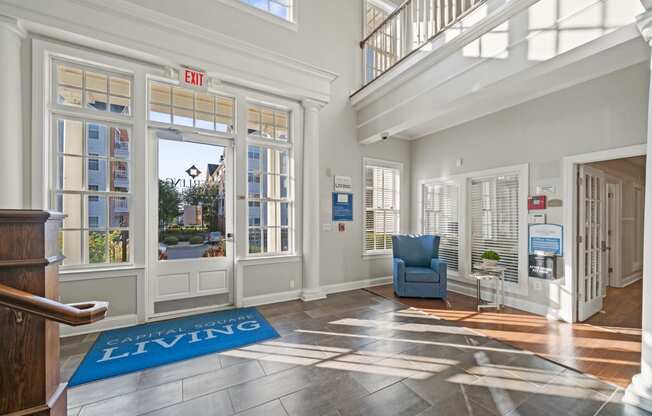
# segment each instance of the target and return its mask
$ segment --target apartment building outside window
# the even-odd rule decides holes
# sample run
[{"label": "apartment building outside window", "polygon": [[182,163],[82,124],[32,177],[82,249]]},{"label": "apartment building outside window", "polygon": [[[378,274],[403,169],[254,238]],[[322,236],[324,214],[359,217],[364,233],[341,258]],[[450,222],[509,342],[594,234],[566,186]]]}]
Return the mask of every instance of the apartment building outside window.
[{"label": "apartment building outside window", "polygon": [[54,179],[51,191],[53,208],[67,215],[60,237],[64,255],[64,266],[78,266],[102,264],[117,264],[130,262],[130,216],[129,203],[131,196],[129,169],[130,165],[130,149],[133,81],[130,76],[101,69],[57,60],[52,60],[53,93],[51,117]]},{"label": "apartment building outside window", "polygon": [[248,187],[247,193],[248,221],[247,229],[248,235],[248,255],[263,255],[286,254],[292,252],[293,236],[293,192],[291,168],[291,132],[289,128],[290,111],[250,104],[248,110],[247,130],[248,134],[247,163]]},{"label": "apartment building outside window", "polygon": [[402,165],[398,163],[365,158],[363,163],[364,177],[364,225],[363,248],[365,254],[385,254],[391,252],[392,246],[392,235],[400,231],[400,185]]}]

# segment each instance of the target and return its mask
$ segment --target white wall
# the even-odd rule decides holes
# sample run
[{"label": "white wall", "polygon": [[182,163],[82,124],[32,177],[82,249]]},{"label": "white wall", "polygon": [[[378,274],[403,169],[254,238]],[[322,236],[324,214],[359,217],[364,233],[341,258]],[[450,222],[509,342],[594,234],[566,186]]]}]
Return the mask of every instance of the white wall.
[{"label": "white wall", "polygon": [[[281,27],[214,0],[200,0],[181,5],[175,0],[129,0],[136,3],[223,33],[336,73],[338,77],[332,86],[331,101],[320,113],[321,223],[329,223],[331,219],[331,197],[333,178],[325,175],[328,168],[334,175],[352,176],[354,188],[354,223],[348,223],[344,233],[321,231],[321,285],[328,285],[391,275],[391,259],[362,259],[362,157],[367,156],[404,163],[401,222],[407,231],[410,221],[410,143],[401,141],[390,141],[368,146],[358,145],[356,137],[356,116],[349,102],[349,93],[359,87],[361,75],[361,51],[358,44],[362,36],[362,0],[298,0],[298,32]],[[275,286],[279,292],[291,289],[289,281],[297,277],[291,274],[278,274]],[[259,290],[248,291],[252,286],[245,284],[245,296],[260,295]]]},{"label": "white wall", "polygon": [[[421,180],[505,166],[530,163],[530,195],[537,185],[553,183],[558,187],[554,198],[561,198],[563,192],[561,181],[563,157],[573,155],[643,143],[646,139],[649,74],[648,64],[639,64],[611,74],[443,131],[416,141],[412,148],[412,232],[418,232],[418,182]],[[557,309],[560,287],[533,279],[529,279],[528,295],[513,298],[531,304],[539,313]],[[562,223],[562,208],[548,208],[548,223]],[[463,158],[463,166],[458,168],[455,161],[459,158]]]},{"label": "white wall", "polygon": [[[332,86],[329,102],[320,113],[320,158],[321,223],[329,223],[332,179],[325,174],[328,169],[335,175],[347,175],[353,178],[355,213],[353,223],[347,223],[346,232],[321,232],[321,285],[329,285],[389,276],[391,272],[389,258],[365,260],[362,255],[362,212],[361,208],[362,158],[368,156],[402,162],[404,166],[401,221],[406,231],[410,222],[410,143],[394,141],[363,147],[356,142],[356,116],[349,103],[349,93],[360,85],[361,65],[361,51],[358,44],[362,36],[362,0],[299,0],[297,31],[278,25],[217,0],[198,0],[182,3],[175,0],[115,0],[110,7],[98,0],[90,0],[79,5],[76,1],[63,0],[56,5],[44,0],[0,0],[0,13],[17,17],[51,38],[64,39],[74,48],[76,40],[100,51],[105,50],[118,57],[124,54],[129,57],[168,66],[189,65],[203,67],[211,74],[223,77],[229,82],[297,99],[313,94],[319,100],[324,94],[324,80],[329,76],[327,70],[338,75]],[[276,263],[270,267],[260,264],[239,268],[243,273],[243,293],[245,297],[258,297],[273,293],[284,293],[301,287],[301,269],[294,260],[284,264]],[[120,311],[131,315],[143,306],[123,304],[121,297],[127,291],[126,302],[137,302],[134,290],[142,283],[142,274],[138,270],[139,282],[134,286],[133,271],[125,271],[119,278],[113,274],[100,284],[80,278],[67,281],[62,287],[63,300],[77,299],[80,294],[98,300],[120,299]],[[264,48],[269,68],[233,67],[233,62],[225,61],[225,56],[246,55],[249,49]],[[222,34],[248,43],[235,52],[226,45],[221,49],[215,47],[224,39],[211,43],[211,33]],[[30,102],[32,85],[27,81],[22,94]],[[312,76],[317,80],[312,90],[305,80]],[[30,59],[25,59],[25,73],[30,73]],[[27,162],[26,169],[32,172],[38,167]],[[138,15],[129,15],[133,7],[138,11]],[[143,240],[132,243],[144,248]],[[141,8],[151,11],[148,19]],[[97,294],[88,291],[93,287],[98,287]],[[179,20],[190,23],[188,30]],[[31,134],[26,132],[25,140],[31,140]],[[177,32],[182,26],[187,34]],[[121,22],[113,25],[107,22]]]}]

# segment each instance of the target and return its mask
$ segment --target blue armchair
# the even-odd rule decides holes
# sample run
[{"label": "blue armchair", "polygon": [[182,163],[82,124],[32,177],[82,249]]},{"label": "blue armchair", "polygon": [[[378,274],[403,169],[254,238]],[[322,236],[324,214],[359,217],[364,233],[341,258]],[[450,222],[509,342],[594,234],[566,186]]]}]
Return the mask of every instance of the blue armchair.
[{"label": "blue armchair", "polygon": [[393,235],[392,239],[393,243],[393,280],[394,290],[397,296],[402,297],[437,298],[445,298],[447,294],[447,263],[439,259],[439,249],[440,237],[429,235]]}]

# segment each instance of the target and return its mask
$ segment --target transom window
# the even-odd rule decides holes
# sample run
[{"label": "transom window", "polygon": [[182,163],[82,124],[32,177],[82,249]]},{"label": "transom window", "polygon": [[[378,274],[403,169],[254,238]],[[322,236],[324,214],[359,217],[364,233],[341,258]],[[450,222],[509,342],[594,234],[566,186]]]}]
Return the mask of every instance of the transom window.
[{"label": "transom window", "polygon": [[252,105],[248,111],[248,187],[247,195],[248,205],[248,253],[253,255],[264,254],[284,254],[292,251],[293,222],[293,180],[291,172],[291,150],[289,134],[290,113],[286,110],[274,109]]},{"label": "transom window", "polygon": [[231,135],[234,131],[234,106],[235,101],[232,97],[228,97],[152,81],[150,85],[149,98],[149,120],[154,122],[171,125],[188,127]]},{"label": "transom window", "polygon": [[290,22],[293,21],[293,11],[292,11],[294,0],[239,0],[242,2],[269,13],[275,16]]},{"label": "transom window", "polygon": [[368,254],[389,252],[392,248],[392,235],[399,232],[400,228],[400,187],[401,165],[395,163],[365,159],[364,164],[365,187],[364,198],[365,221],[364,238],[364,252]]},{"label": "transom window", "polygon": [[247,127],[249,136],[266,139],[270,139],[283,142],[289,141],[289,112],[285,110],[280,110],[262,106],[250,106],[248,110],[248,122]]},{"label": "transom window", "polygon": [[123,75],[111,73],[98,69],[93,69],[62,62],[54,61],[55,73],[55,104],[78,109],[84,109],[123,115],[130,115],[132,107],[132,79]]}]

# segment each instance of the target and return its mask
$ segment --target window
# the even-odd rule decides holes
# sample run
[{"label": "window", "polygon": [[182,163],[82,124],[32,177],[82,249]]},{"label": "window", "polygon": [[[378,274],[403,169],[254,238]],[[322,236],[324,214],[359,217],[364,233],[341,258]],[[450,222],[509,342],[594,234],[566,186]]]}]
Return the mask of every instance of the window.
[{"label": "window", "polygon": [[288,143],[289,139],[289,125],[290,115],[288,111],[255,106],[249,106],[248,132],[249,136],[247,169],[248,173],[248,253],[252,255],[263,254],[285,254],[292,251],[293,219],[293,209],[291,163],[291,148]]},{"label": "window", "polygon": [[376,5],[369,1],[366,2],[365,21],[365,36],[371,33],[389,16],[389,12],[382,8]]},{"label": "window", "polygon": [[201,92],[157,82],[151,82],[149,94],[149,121],[170,125],[188,127],[231,135],[234,131],[234,98]]},{"label": "window", "polygon": [[519,279],[519,229],[520,225],[519,192],[519,176],[514,174],[470,179],[471,229],[471,256],[473,264],[481,262],[481,255],[488,250],[496,251],[501,257],[500,264],[506,267],[505,280],[516,283]]},{"label": "window", "polygon": [[269,13],[274,16],[281,18],[287,21],[293,21],[293,4],[295,0],[240,0],[242,2],[252,6]]},{"label": "window", "polygon": [[[132,114],[132,79],[127,76],[99,69],[53,60],[53,86],[52,127],[53,170],[52,205],[54,209],[66,214],[60,236],[64,257],[63,266],[75,266],[125,263],[130,261],[130,203],[131,193],[129,173],[130,159],[130,120],[124,116]],[[114,122],[96,120],[94,116],[103,112],[103,120],[114,119]],[[66,115],[60,114],[60,108]]]},{"label": "window", "polygon": [[432,183],[428,184],[424,184],[422,189],[423,207],[423,233],[441,236],[439,253],[441,258],[446,261],[449,270],[459,271],[459,232],[458,205],[459,185],[452,183]]},{"label": "window", "polygon": [[289,114],[287,111],[257,106],[250,106],[248,110],[248,122],[247,127],[249,136],[267,139],[271,139],[276,141],[287,142],[289,139]]},{"label": "window", "polygon": [[368,254],[385,253],[392,249],[392,235],[400,231],[400,185],[401,165],[396,163],[364,159],[364,176],[365,180],[364,203],[365,226],[364,231],[364,252]]},{"label": "window", "polygon": [[101,112],[108,112],[123,115],[130,115],[132,106],[132,80],[125,76],[111,73],[97,69],[86,68],[81,66],[55,61],[55,88],[56,104],[71,108],[91,110]]}]

